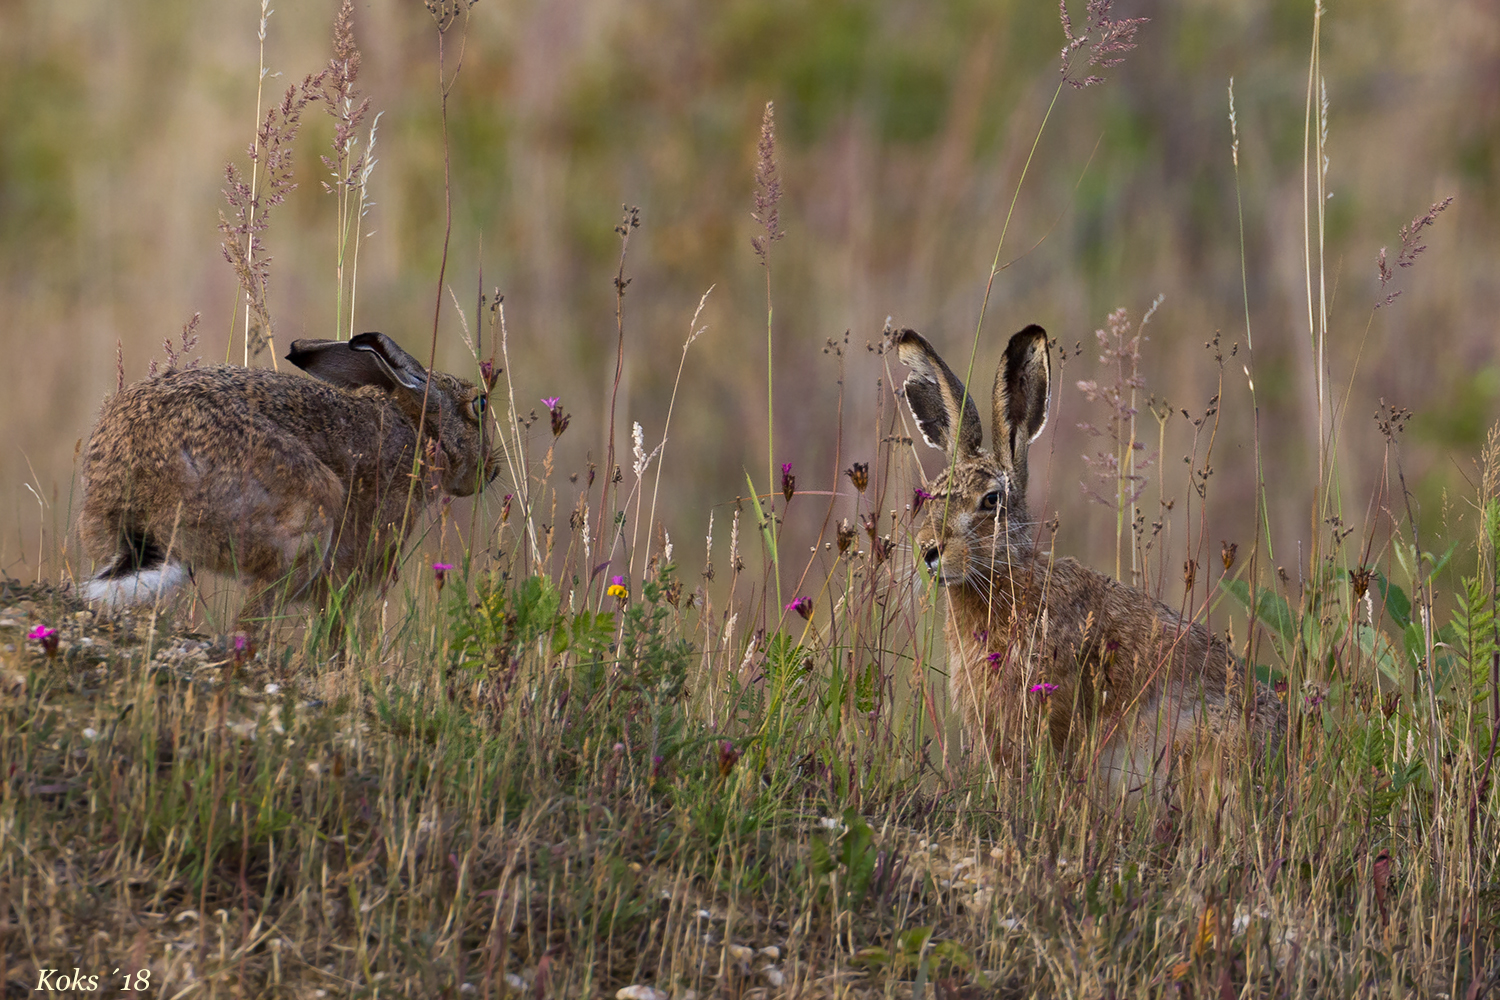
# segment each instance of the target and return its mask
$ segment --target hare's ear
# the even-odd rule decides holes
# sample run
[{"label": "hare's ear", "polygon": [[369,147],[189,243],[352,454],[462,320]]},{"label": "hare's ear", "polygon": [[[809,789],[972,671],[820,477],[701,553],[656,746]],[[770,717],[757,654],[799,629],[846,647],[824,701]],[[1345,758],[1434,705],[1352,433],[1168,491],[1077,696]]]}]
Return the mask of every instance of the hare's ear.
[{"label": "hare's ear", "polygon": [[382,333],[362,333],[347,341],[304,339],[293,341],[287,359],[313,376],[344,388],[357,388],[368,384],[390,390],[400,387],[421,392],[426,382],[426,371],[416,360]]},{"label": "hare's ear", "polygon": [[978,453],[982,442],[982,427],[976,405],[961,381],[920,334],[907,328],[894,335],[900,361],[912,369],[903,386],[905,397],[924,439],[930,447],[950,451],[956,439],[958,457],[967,457]]},{"label": "hare's ear", "polygon": [[996,374],[993,399],[993,435],[996,456],[1018,470],[1024,469],[1027,447],[1042,431],[1047,421],[1050,401],[1050,354],[1046,332],[1034,323],[1011,338]]}]

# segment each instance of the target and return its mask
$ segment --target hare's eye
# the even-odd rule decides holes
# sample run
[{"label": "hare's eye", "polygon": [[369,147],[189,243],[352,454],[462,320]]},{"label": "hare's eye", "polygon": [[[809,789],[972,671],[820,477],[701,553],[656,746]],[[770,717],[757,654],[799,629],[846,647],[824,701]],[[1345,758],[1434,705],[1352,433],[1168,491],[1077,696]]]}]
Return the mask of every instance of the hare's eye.
[{"label": "hare's eye", "polygon": [[1000,501],[1000,492],[997,490],[992,490],[982,497],[979,504],[979,510],[984,511],[992,511],[997,509]]},{"label": "hare's eye", "polygon": [[471,409],[475,417],[482,418],[485,412],[487,404],[487,396],[481,395],[476,397],[471,403]]}]

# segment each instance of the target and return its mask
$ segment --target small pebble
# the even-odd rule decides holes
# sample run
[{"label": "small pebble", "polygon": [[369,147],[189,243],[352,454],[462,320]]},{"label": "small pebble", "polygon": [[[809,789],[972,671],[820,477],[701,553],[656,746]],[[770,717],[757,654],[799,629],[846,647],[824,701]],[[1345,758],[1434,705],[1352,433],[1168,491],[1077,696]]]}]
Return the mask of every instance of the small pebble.
[{"label": "small pebble", "polygon": [[670,1000],[668,995],[649,986],[637,984],[633,984],[622,988],[615,995],[617,1000]]}]

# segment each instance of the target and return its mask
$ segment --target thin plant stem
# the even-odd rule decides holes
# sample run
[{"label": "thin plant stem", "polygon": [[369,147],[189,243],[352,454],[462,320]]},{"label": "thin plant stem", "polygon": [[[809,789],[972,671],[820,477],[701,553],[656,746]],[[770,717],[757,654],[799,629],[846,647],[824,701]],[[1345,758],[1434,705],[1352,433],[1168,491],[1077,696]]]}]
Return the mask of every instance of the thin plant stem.
[{"label": "thin plant stem", "polygon": [[[268,18],[272,12],[269,6],[270,0],[262,0],[258,32],[259,54],[256,102],[252,148],[259,152],[260,128],[264,81],[268,74],[265,58],[265,45]],[[244,325],[243,365],[249,367],[249,340],[252,305],[250,289],[236,289],[230,320],[230,334],[226,348],[225,364],[229,363],[231,357],[234,321],[238,310],[238,302],[242,290],[246,301],[246,311]],[[258,190],[259,155],[251,157],[252,172],[247,220],[246,245],[246,264],[253,264],[254,244],[254,212]],[[277,359],[273,349],[272,356],[273,366],[277,366]]]},{"label": "thin plant stem", "polygon": [[662,469],[665,457],[665,448],[688,350],[703,330],[697,327],[698,320],[709,296],[715,286],[711,286],[704,292],[689,324],[689,338],[684,344],[663,429],[653,488],[648,526],[648,542],[647,549],[649,555],[651,526],[655,524],[657,505]]},{"label": "thin plant stem", "polygon": [[[609,400],[608,436],[606,446],[606,457],[597,518],[597,558],[606,559],[605,553],[613,554],[613,542],[609,550],[605,548],[608,526],[606,515],[609,508],[610,487],[614,485],[616,422],[616,413],[619,389],[622,378],[624,357],[623,314],[623,300],[629,281],[624,275],[631,231],[639,226],[639,209],[624,205],[624,212],[621,223],[615,229],[621,240],[618,267],[614,282],[616,293],[617,350],[616,367]],[[601,608],[605,599],[606,581],[602,581],[598,601]],[[618,504],[618,488],[615,493]]]},{"label": "thin plant stem", "polygon": [[[448,98],[461,70],[467,34],[465,29],[456,68],[451,78],[446,76],[445,45],[446,31],[451,22],[438,24],[438,72],[441,130],[443,145],[445,226],[435,300],[427,371],[434,368],[445,276],[452,231],[452,196],[451,155],[448,128]],[[424,380],[421,410],[416,431],[412,468],[398,538],[405,538],[412,513],[416,491],[421,481],[423,438],[431,388],[431,378]],[[391,558],[400,559],[400,551],[395,551]]]}]

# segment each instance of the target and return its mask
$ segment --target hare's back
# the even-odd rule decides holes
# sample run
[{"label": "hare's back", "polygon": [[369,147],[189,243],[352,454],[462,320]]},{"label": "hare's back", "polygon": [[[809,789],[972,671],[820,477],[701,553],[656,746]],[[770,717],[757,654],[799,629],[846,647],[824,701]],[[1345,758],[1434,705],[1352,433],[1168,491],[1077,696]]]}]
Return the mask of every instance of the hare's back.
[{"label": "hare's back", "polygon": [[230,366],[215,366],[171,372],[127,387],[107,401],[89,444],[87,478],[95,478],[111,468],[125,466],[144,472],[169,465],[180,457],[201,468],[243,463],[264,442],[278,440],[304,446],[310,455],[339,466],[338,456],[356,438],[361,423],[378,421],[378,404],[360,395],[298,375]]},{"label": "hare's back", "polygon": [[146,526],[176,514],[180,503],[199,520],[282,515],[283,501],[295,495],[335,504],[343,494],[342,483],[380,450],[359,440],[361,426],[382,423],[378,401],[300,376],[224,365],[168,373],[124,389],[107,403],[89,443],[84,470],[84,520],[99,522],[101,538],[122,523]]}]

